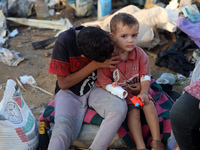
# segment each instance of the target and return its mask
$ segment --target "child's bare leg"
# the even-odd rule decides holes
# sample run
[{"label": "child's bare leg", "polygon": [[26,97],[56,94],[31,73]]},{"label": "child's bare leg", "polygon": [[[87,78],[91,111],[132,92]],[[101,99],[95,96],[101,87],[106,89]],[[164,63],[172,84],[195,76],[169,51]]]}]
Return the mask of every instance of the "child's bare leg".
[{"label": "child's bare leg", "polygon": [[136,147],[138,149],[146,149],[146,147],[143,139],[142,132],[141,124],[140,115],[140,110],[138,109],[135,109],[131,110],[129,113],[128,111],[128,116],[127,121],[129,129],[135,141]]},{"label": "child's bare leg", "polygon": [[157,140],[160,141],[161,139],[160,134],[160,130],[158,116],[154,103],[150,100],[149,104],[144,106],[143,109],[145,116],[147,122],[151,132],[153,140]]}]

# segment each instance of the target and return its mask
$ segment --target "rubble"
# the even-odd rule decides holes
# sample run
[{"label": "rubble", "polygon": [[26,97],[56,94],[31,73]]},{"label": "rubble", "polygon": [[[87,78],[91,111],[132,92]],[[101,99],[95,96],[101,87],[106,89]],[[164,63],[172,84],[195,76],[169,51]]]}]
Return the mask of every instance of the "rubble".
[{"label": "rubble", "polygon": [[[54,43],[40,47],[35,52],[32,43],[37,43],[51,38],[56,39],[59,33],[70,28],[71,27],[76,25],[95,26],[97,25],[109,32],[109,20],[114,14],[122,11],[130,13],[137,17],[140,22],[141,26],[138,42],[139,46],[144,47],[145,50],[149,55],[152,62],[152,74],[154,78],[158,78],[163,72],[168,72],[176,74],[176,70],[171,70],[168,68],[155,66],[155,61],[158,57],[158,52],[164,52],[178,40],[177,33],[177,25],[176,21],[184,7],[190,5],[189,1],[184,1],[182,0],[180,4],[175,0],[169,1],[172,3],[154,3],[148,6],[147,3],[142,7],[133,3],[120,2],[120,4],[114,3],[111,5],[120,6],[124,6],[111,11],[111,14],[99,19],[97,19],[97,10],[93,9],[93,19],[90,19],[90,16],[85,17],[85,15],[77,17],[77,14],[73,13],[63,15],[64,11],[62,12],[65,8],[70,9],[68,4],[67,6],[65,1],[59,1],[59,3],[55,0],[50,0],[48,4],[50,15],[50,20],[38,20],[34,10],[34,5],[31,5],[37,0],[32,0],[27,7],[21,9],[27,9],[30,13],[25,12],[19,16],[7,16],[11,13],[4,14],[5,10],[0,12],[0,60],[5,60],[0,63],[1,72],[0,76],[1,80],[0,85],[0,96],[3,96],[3,90],[6,80],[18,77],[24,74],[33,75],[41,85],[36,86],[42,89],[48,89],[50,94],[44,94],[41,90],[37,91],[33,91],[31,86],[23,85],[24,90],[22,92],[28,104],[34,108],[41,108],[44,110],[44,103],[46,104],[53,100],[52,98],[56,77],[47,73],[49,60],[51,55],[52,49],[44,53],[45,48],[53,48]],[[185,85],[189,84],[190,76],[190,71],[187,77],[183,76],[184,79],[179,79],[173,84],[173,89],[178,91],[180,93]],[[189,57],[193,64],[199,60],[199,48],[197,47],[191,55],[195,57],[193,58]],[[43,111],[34,113],[36,119]],[[18,33],[13,35],[11,33],[15,28]],[[20,7],[19,3],[12,6],[12,10],[15,6]],[[27,29],[21,30],[18,29],[22,26]],[[24,57],[28,59],[23,63],[19,63],[24,61]],[[45,38],[45,33],[50,33]],[[15,51],[9,51],[10,47]],[[69,16],[69,18],[66,17],[62,18],[62,16]],[[17,53],[18,58],[13,54]],[[8,5],[9,10],[12,5]],[[176,78],[180,78],[178,73]],[[20,6],[24,6],[25,2]],[[188,56],[186,52],[184,56]],[[55,17],[57,19],[51,19]],[[18,56],[20,54],[22,58]],[[10,56],[8,58],[4,56]],[[97,130],[95,126],[94,130]],[[78,146],[80,143],[76,143]],[[10,67],[15,66],[17,67]]]}]

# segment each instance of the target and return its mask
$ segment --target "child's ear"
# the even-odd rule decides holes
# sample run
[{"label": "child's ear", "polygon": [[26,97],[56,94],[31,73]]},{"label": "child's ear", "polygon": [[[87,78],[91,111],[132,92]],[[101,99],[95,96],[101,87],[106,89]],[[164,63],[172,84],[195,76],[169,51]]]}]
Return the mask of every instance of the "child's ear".
[{"label": "child's ear", "polygon": [[109,33],[109,35],[113,40],[114,36],[113,33]]}]

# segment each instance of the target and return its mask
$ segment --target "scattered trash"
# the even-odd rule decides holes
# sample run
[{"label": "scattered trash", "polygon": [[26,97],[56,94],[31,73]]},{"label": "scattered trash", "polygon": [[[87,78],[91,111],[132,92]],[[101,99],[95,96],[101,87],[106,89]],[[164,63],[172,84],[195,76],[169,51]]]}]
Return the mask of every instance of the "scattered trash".
[{"label": "scattered trash", "polygon": [[26,91],[26,90],[22,84],[18,79],[17,77],[16,79],[17,83],[22,90]]},{"label": "scattered trash", "polygon": [[33,7],[34,9],[34,2],[37,0],[8,0],[8,16],[6,17],[22,17],[26,18],[29,17],[34,14]]},{"label": "scattered trash", "polygon": [[1,9],[6,17],[8,16],[8,0],[1,0],[0,3],[0,11]]},{"label": "scattered trash", "polygon": [[171,0],[167,6],[166,5],[166,9],[174,10],[176,10],[174,11],[179,10],[179,5],[178,0]]},{"label": "scattered trash", "polygon": [[[54,9],[60,5],[61,0],[49,0],[48,7],[51,8],[47,14],[46,10],[47,17],[43,17],[47,20],[38,20],[40,15],[37,15],[38,19],[29,19],[26,17],[31,15],[33,9],[32,5],[37,0],[12,0],[14,3],[8,7],[9,14],[25,17],[26,18],[12,18],[7,16],[5,12],[6,10],[0,11],[0,46],[4,44],[9,37],[14,37],[20,32],[16,29],[11,32],[11,33],[7,30],[6,21],[23,25],[29,26],[26,31],[25,35],[32,32],[31,27],[36,28],[59,30],[59,31],[54,38],[50,38],[42,41],[32,42],[32,38],[28,38],[24,41],[16,44],[17,48],[28,46],[24,44],[33,42],[32,45],[34,49],[43,48],[47,49],[53,47],[55,43],[54,42],[57,36],[63,31],[73,26],[67,18],[62,20],[48,20],[49,16],[57,15],[61,15],[61,11]],[[156,3],[152,3],[151,9],[145,10],[132,5],[123,8],[116,12],[127,12],[134,15],[141,23],[138,40],[138,46],[150,49],[161,43],[161,37],[159,34],[157,29],[165,30],[172,33],[177,31],[177,25],[175,21],[180,11],[178,7],[185,8],[187,7],[189,1],[185,0],[180,0],[180,6],[178,6],[178,0],[172,0],[170,4],[165,7],[166,5]],[[24,102],[20,95],[19,86],[22,90],[26,91],[22,84],[27,84],[32,87],[54,97],[55,95],[39,87],[33,77],[25,75],[24,83],[22,83],[16,78],[17,85],[13,84],[15,92],[8,95],[17,95],[21,101],[13,99],[9,101],[8,106],[12,108],[11,102],[17,105],[17,110],[24,109],[20,107]],[[79,0],[68,0],[67,2],[76,10],[77,16],[89,16],[92,12],[93,0],[87,0],[83,1]],[[173,74],[164,73],[155,81],[159,84],[173,84],[177,81],[184,81],[188,80],[189,73],[192,69],[190,70],[183,70],[186,76],[177,73],[177,77],[175,79]],[[0,57],[0,61],[11,66],[15,66],[25,59],[16,60],[19,52],[11,51],[0,47]],[[192,19],[188,14],[189,25],[191,25],[190,30],[184,26],[179,27],[199,46],[198,32],[194,32],[198,26],[194,26]],[[82,25],[99,25],[103,29],[109,32],[109,22],[111,18],[115,14],[104,16],[104,14],[97,12],[97,13],[102,15],[99,20],[92,22],[85,23]],[[3,115],[2,107],[0,102],[0,121],[8,122],[10,121],[15,122],[20,121],[20,114],[15,116],[8,115],[9,109],[4,109],[7,114]],[[168,145],[168,150],[178,150],[178,147],[174,138],[175,137],[170,137]],[[9,146],[16,145],[16,149],[21,143],[26,144],[19,139],[20,142],[5,141],[10,145],[0,144],[0,149],[5,149],[5,146]],[[195,49],[190,57],[193,63],[200,59],[199,49]],[[176,52],[180,54],[182,49],[186,46],[182,46],[176,50],[177,45],[174,45],[172,52]],[[17,135],[16,130],[7,131],[2,131],[2,133],[9,134],[13,136]],[[44,110],[45,106],[43,107],[34,108],[40,115]],[[175,66],[172,58],[166,61],[171,66]],[[52,48],[51,51],[44,52],[44,56],[48,57],[52,52]],[[33,146],[35,149],[35,141],[29,143],[25,146]],[[9,126],[0,123],[3,126],[2,130],[7,130]],[[184,62],[182,66],[177,66],[181,69],[182,67],[189,68]],[[18,124],[20,127],[15,129],[25,129],[26,126],[20,126],[22,124]],[[4,0],[0,2],[0,10],[4,1],[8,3],[8,0]],[[6,87],[4,83],[0,85],[0,90]],[[167,51],[161,56],[169,56]],[[105,0],[110,6],[111,0]],[[101,9],[102,12],[107,8],[103,6]],[[146,0],[148,2],[154,2],[157,0]],[[173,71],[179,71],[176,67]],[[102,2],[104,0],[98,0],[98,2]],[[135,0],[141,2],[145,0]],[[7,10],[7,6],[2,8]],[[33,119],[31,123],[35,123],[34,119]],[[181,58],[179,62],[182,62],[182,56]],[[182,40],[184,44],[187,42]],[[9,66],[8,69],[13,70]],[[186,25],[186,20],[183,24]],[[177,56],[173,53],[172,56]],[[37,131],[36,126],[34,131]],[[6,18],[4,17],[3,13],[5,14]],[[37,55],[34,53],[33,57]],[[51,7],[49,4],[51,1]],[[36,14],[38,12],[36,8]],[[106,14],[110,14],[107,11]],[[157,55],[153,57],[157,58]],[[26,123],[29,123],[28,119]],[[9,139],[9,136],[5,137]],[[24,149],[21,147],[18,149]],[[6,149],[12,149],[11,147]],[[110,11],[109,7],[108,11]]]},{"label": "scattered trash", "polygon": [[180,79],[185,79],[186,77],[184,75],[177,73],[177,78]]},{"label": "scattered trash", "polygon": [[7,83],[2,83],[4,84],[0,84],[0,89],[1,89],[5,88],[6,84]]},{"label": "scattered trash", "polygon": [[47,91],[37,86],[32,84],[27,84],[30,85],[32,87],[37,89],[49,95],[54,97],[55,95],[54,94]]},{"label": "scattered trash", "polygon": [[3,12],[2,11],[1,9],[0,12],[0,45],[3,45],[8,38],[7,34],[8,32],[7,28],[6,19]]},{"label": "scattered trash", "polygon": [[53,50],[51,49],[48,51],[44,52],[44,56],[47,57],[51,55]]},{"label": "scattered trash", "polygon": [[21,18],[17,18],[7,17],[6,20],[9,21],[13,22],[18,24],[25,25],[32,27],[47,29],[61,30],[55,35],[55,37],[58,36],[59,33],[63,31],[68,29],[73,26],[69,20],[69,19],[66,18],[61,20],[45,20],[31,19]]},{"label": "scattered trash", "polygon": [[22,84],[26,84],[37,85],[37,84],[34,78],[32,77],[34,76],[22,75],[24,76],[20,76],[20,82],[21,80]]},{"label": "scattered trash", "polygon": [[196,5],[194,4],[186,6],[185,7],[181,9],[183,13],[186,18],[188,17],[192,23],[196,23],[196,22],[200,21],[200,14],[198,9]]},{"label": "scattered trash", "polygon": [[171,73],[163,73],[156,81],[157,84],[169,84],[173,85],[174,84],[176,80],[175,76]]},{"label": "scattered trash", "polygon": [[19,33],[18,29],[16,29],[12,31],[9,35],[9,37],[14,37]]},{"label": "scattered trash", "polygon": [[35,48],[33,49],[38,49],[43,48],[54,42],[56,39],[56,37],[52,37],[54,38],[50,38],[42,41],[34,42],[33,41],[32,46]]},{"label": "scattered trash", "polygon": [[44,0],[37,0],[35,3],[35,7],[37,18],[37,19],[42,20],[49,20],[50,15],[49,12],[48,7]]},{"label": "scattered trash", "polygon": [[76,11],[76,15],[79,16],[90,16],[92,14],[93,4],[93,0],[67,0],[67,3]]},{"label": "scattered trash", "polygon": [[11,50],[11,51],[5,48],[0,47],[0,62],[4,62],[3,63],[8,65],[11,66],[19,66],[17,65],[25,59],[18,56],[19,54],[19,52],[14,51],[16,50]]},{"label": "scattered trash", "polygon": [[37,85],[37,84],[35,80],[32,76],[24,75],[25,76],[20,76],[20,80],[23,84],[27,84],[32,87],[37,89],[51,96],[54,96],[54,94],[47,91],[35,85]]},{"label": "scattered trash", "polygon": [[193,0],[180,0],[180,8],[182,8],[188,5],[191,5],[192,1]]}]

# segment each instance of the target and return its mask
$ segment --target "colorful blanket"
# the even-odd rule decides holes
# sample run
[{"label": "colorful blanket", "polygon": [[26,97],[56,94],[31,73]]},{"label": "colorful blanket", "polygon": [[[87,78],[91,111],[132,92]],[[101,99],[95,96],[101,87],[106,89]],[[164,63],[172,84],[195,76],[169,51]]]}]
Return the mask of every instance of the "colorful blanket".
[{"label": "colorful blanket", "polygon": [[[171,126],[169,118],[170,116],[170,111],[172,106],[174,102],[163,90],[161,86],[154,81],[156,80],[152,80],[150,88],[152,95],[151,95],[154,100],[156,105],[156,109],[158,114],[159,120],[160,129],[161,137],[163,143],[167,143],[167,139],[170,137],[171,131]],[[119,129],[117,133],[123,139],[127,146],[134,150],[135,148],[135,144],[133,139],[130,133],[127,125],[126,120],[125,120]],[[55,100],[54,100],[48,104],[45,110],[41,115],[39,118],[39,121],[45,121],[48,126],[50,122],[54,122],[54,114],[55,114],[54,110],[54,106]],[[98,125],[100,125],[103,119],[96,111],[90,108],[88,108],[84,119],[84,123]],[[150,145],[150,141],[151,143],[152,137],[150,131],[144,116],[144,114],[141,110],[141,118],[142,128],[144,140],[148,148]]]}]

